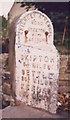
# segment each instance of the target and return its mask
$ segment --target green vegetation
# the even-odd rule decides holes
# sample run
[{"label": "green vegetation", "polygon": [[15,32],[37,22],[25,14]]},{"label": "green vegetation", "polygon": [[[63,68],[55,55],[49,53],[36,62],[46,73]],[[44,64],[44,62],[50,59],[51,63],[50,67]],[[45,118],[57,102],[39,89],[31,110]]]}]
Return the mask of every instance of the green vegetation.
[{"label": "green vegetation", "polygon": [[8,22],[4,16],[0,16],[0,27],[1,25],[0,30],[0,36],[2,36],[2,38],[6,38],[8,35]]}]

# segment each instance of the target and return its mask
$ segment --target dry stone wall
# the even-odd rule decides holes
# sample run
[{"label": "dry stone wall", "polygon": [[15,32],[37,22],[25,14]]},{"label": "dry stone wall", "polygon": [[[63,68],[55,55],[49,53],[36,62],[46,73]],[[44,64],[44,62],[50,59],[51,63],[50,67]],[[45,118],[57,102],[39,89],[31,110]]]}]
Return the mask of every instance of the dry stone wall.
[{"label": "dry stone wall", "polygon": [[60,65],[59,78],[59,83],[58,81],[59,86],[59,90],[57,90],[61,93],[65,93],[70,91],[70,55],[61,55],[60,58]]}]

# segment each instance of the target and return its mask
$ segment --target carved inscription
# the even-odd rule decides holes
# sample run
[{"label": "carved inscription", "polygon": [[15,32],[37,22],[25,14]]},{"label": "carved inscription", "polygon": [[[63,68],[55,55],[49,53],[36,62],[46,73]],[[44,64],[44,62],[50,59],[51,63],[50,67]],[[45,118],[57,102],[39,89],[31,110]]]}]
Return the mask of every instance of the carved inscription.
[{"label": "carved inscription", "polygon": [[[56,71],[56,67],[55,67],[51,67],[54,66],[54,58],[56,63],[57,60],[53,57],[55,56],[52,56],[52,52],[49,56],[46,51],[43,51],[39,49],[31,47],[24,46],[20,46],[18,50],[19,52],[20,50],[20,58],[17,58],[18,63],[16,64],[20,63],[20,67],[22,68],[21,71],[21,84],[20,86],[21,90],[20,94],[22,94],[22,99],[26,104],[31,105],[35,107],[38,107],[48,110],[51,102],[51,97],[53,94],[56,99],[56,94],[57,92],[54,94],[55,89],[57,91],[56,77],[55,73]],[[17,69],[19,69],[18,66]],[[52,70],[50,69],[52,68]],[[51,89],[52,87],[52,91]]]},{"label": "carved inscription", "polygon": [[[37,43],[45,43],[45,45],[48,41],[49,40],[53,39],[52,38],[52,31],[50,23],[47,17],[43,15],[42,14],[35,11],[35,12],[28,14],[22,19],[22,18],[18,21],[18,25],[17,38],[19,39],[18,42],[19,43],[21,43],[20,39],[21,41],[21,36],[24,36],[25,38],[24,44],[25,43],[34,43],[32,44]],[[24,34],[26,35],[23,35]]]},{"label": "carved inscription", "polygon": [[29,12],[22,15],[19,19],[17,23],[16,30],[16,34],[15,53],[15,64],[16,62],[15,69],[15,80],[16,88],[15,95],[16,93],[16,98],[24,102],[25,104],[30,105],[34,107],[41,108],[47,110],[52,113],[56,113],[57,105],[57,90],[58,86],[57,83],[59,72],[59,56],[58,52],[54,46],[53,43],[53,29],[52,24],[48,17],[40,12],[38,11],[32,11],[34,12]]}]

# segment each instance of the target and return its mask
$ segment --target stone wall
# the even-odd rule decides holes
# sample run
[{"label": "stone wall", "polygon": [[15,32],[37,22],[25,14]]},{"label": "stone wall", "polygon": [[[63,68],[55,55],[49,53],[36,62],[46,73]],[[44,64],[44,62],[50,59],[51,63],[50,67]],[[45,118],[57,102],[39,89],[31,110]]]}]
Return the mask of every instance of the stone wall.
[{"label": "stone wall", "polygon": [[60,58],[60,68],[59,81],[59,90],[61,93],[68,92],[69,92],[70,88],[70,74],[69,76],[70,70],[70,64],[69,59],[70,61],[70,55],[61,55]]}]

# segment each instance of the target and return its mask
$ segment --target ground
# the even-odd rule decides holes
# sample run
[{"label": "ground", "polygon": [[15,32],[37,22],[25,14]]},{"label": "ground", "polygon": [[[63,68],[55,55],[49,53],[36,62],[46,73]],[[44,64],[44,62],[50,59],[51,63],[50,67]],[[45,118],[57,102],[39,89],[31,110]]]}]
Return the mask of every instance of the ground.
[{"label": "ground", "polygon": [[3,109],[2,113],[2,117],[5,118],[68,118],[69,116],[70,115],[66,112],[60,112],[56,114],[52,114],[46,111],[34,108],[30,107],[31,106],[27,106],[23,104],[19,106],[12,106],[14,107],[10,106],[9,106],[4,109]]}]

